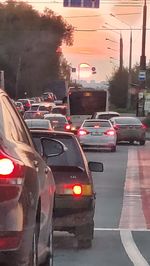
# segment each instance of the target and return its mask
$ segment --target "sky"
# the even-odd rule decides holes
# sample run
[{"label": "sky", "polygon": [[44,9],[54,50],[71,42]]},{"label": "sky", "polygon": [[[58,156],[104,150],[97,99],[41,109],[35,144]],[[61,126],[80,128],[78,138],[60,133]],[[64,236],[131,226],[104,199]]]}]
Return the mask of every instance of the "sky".
[{"label": "sky", "polygon": [[[58,14],[62,15],[67,21],[69,23],[73,25],[75,29],[74,36],[74,43],[72,47],[62,46],[63,53],[69,64],[77,69],[80,63],[87,63],[92,67],[96,67],[96,74],[85,79],[100,81],[106,80],[110,77],[115,68],[119,65],[119,40],[121,33],[123,38],[124,58],[124,66],[128,68],[129,63],[130,27],[132,28],[133,38],[132,61],[132,65],[140,61],[142,37],[142,12],[144,0],[100,0],[100,9],[71,8],[63,7],[63,0],[30,0],[29,2],[33,7],[41,12],[47,7],[51,9]],[[149,47],[150,39],[150,16],[148,14],[147,18],[147,30],[146,55],[147,63],[150,59],[150,51]],[[147,0],[147,8],[148,6],[147,14],[150,13],[150,0]],[[79,31],[82,30],[88,30],[90,29],[101,29],[96,31]],[[77,75],[72,73],[72,79],[76,79]],[[111,16],[111,12],[115,17]]]}]

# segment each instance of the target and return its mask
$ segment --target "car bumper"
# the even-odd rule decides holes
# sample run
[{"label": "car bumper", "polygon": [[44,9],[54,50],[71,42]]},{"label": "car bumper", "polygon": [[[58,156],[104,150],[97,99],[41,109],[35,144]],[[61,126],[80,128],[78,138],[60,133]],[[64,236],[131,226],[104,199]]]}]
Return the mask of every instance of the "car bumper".
[{"label": "car bumper", "polygon": [[81,199],[79,198],[72,198],[69,196],[63,197],[59,196],[55,198],[54,218],[54,228],[55,230],[59,229],[63,227],[73,227],[84,224],[88,222],[92,221],[94,215],[95,203],[95,197],[85,197]]},{"label": "car bumper", "polygon": [[103,138],[99,137],[100,138],[96,137],[91,138],[89,137],[82,137],[78,139],[80,140],[79,141],[81,145],[82,146],[86,146],[88,147],[89,145],[89,149],[91,147],[111,147],[116,145],[116,137],[109,137],[105,138],[101,137]]}]

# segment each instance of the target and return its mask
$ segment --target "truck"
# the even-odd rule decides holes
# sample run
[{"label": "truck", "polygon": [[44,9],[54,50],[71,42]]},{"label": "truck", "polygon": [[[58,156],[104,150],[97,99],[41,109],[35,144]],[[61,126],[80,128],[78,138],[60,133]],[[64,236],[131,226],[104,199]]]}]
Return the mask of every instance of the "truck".
[{"label": "truck", "polygon": [[95,112],[108,111],[109,109],[109,99],[108,90],[101,90],[87,89],[82,89],[76,90],[78,89],[73,90],[69,90],[68,97],[68,114],[70,117],[71,122],[76,126],[80,126],[82,122],[86,119],[89,119]]}]

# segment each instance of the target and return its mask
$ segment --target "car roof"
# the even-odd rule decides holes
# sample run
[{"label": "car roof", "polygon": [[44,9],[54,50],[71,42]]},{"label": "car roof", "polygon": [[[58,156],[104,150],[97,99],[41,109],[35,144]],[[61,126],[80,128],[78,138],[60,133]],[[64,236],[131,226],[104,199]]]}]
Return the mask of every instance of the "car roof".
[{"label": "car roof", "polygon": [[86,122],[109,122],[109,120],[105,119],[86,119],[88,120],[84,120],[83,123]]},{"label": "car roof", "polygon": [[113,111],[108,111],[104,112],[94,112],[99,115],[102,114],[114,114],[115,115],[116,114],[121,115],[117,112]]},{"label": "car roof", "polygon": [[44,117],[61,117],[66,119],[66,117],[64,115],[60,114],[53,114],[49,113],[51,114],[45,114]]}]

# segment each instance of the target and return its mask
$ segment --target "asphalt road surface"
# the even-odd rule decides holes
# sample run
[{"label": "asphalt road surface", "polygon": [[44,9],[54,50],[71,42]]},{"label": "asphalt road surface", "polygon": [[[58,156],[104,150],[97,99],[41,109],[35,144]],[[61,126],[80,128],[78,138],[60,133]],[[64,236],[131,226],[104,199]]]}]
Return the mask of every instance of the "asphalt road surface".
[{"label": "asphalt road surface", "polygon": [[116,153],[106,152],[107,151],[95,152],[87,152],[86,155],[89,160],[104,162],[104,173],[93,175],[95,188],[97,196],[96,199],[95,226],[95,234],[92,248],[87,250],[77,250],[74,236],[63,232],[62,233],[56,232],[54,243],[55,247],[54,262],[54,266],[125,266],[129,266],[133,265],[138,266],[146,266],[150,265],[150,142],[147,142],[145,146],[133,145],[119,145]]}]

